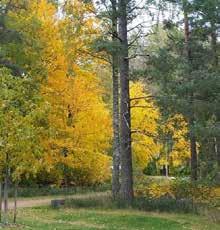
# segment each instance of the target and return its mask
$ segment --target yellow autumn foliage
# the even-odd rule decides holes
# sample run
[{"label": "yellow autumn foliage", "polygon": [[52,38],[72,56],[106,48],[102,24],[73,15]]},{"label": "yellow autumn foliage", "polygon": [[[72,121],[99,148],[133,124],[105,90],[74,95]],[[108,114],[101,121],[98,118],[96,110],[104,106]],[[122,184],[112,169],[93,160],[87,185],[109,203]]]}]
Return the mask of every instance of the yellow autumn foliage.
[{"label": "yellow autumn foliage", "polygon": [[187,141],[188,128],[187,123],[184,119],[182,115],[178,114],[168,118],[166,122],[161,128],[162,131],[164,136],[169,135],[171,135],[172,139],[172,146],[171,151],[167,154],[169,154],[168,162],[166,156],[161,151],[161,155],[159,160],[159,164],[162,165],[169,164],[173,166],[174,167],[178,167],[185,164],[189,161],[190,157],[190,144],[188,140]]},{"label": "yellow autumn foliage", "polygon": [[[84,172],[87,178],[93,183],[101,182],[110,178],[110,158],[107,153],[110,148],[112,136],[111,117],[103,98],[103,89],[96,69],[100,62],[89,55],[92,42],[99,36],[99,21],[90,15],[93,6],[78,0],[68,0],[64,6],[65,13],[59,16],[54,5],[45,0],[26,1],[26,9],[9,13],[9,22],[11,29],[15,28],[24,38],[24,45],[21,50],[24,60],[24,68],[35,77],[40,79],[44,76],[41,86],[41,94],[50,107],[48,118],[49,122],[49,136],[43,136],[41,141],[45,149],[44,164],[48,169],[54,168],[60,163]],[[161,154],[162,144],[158,140],[158,130],[160,113],[144,83],[139,81],[131,83],[130,88],[131,98],[139,98],[131,101],[131,117],[133,158],[136,166],[142,169],[146,167],[149,162],[160,155],[159,164],[163,165],[167,159]],[[172,165],[177,167],[189,159],[189,144],[186,139],[187,129],[186,123],[180,115],[176,115],[168,120],[162,129],[164,133],[172,133],[174,143],[169,160]]]},{"label": "yellow autumn foliage", "polygon": [[[37,74],[40,67],[46,73],[46,77],[42,83],[41,88],[41,94],[50,106],[49,121],[50,132],[48,137],[41,140],[45,148],[45,155],[44,166],[49,170],[60,164],[64,164],[71,168],[83,171],[87,178],[92,183],[96,183],[106,181],[110,176],[110,162],[111,158],[107,155],[111,140],[111,118],[108,110],[103,100],[103,90],[99,81],[93,68],[97,63],[86,54],[89,46],[98,32],[96,25],[96,19],[91,17],[87,18],[88,11],[92,5],[85,4],[81,1],[67,1],[65,8],[67,15],[72,15],[61,18],[57,18],[57,11],[54,5],[45,0],[31,1],[27,3],[27,10],[19,13],[11,13],[12,21],[17,21],[16,29],[28,38],[31,37],[32,41],[39,45],[37,54],[34,45],[25,46],[24,52],[31,55],[35,53],[38,58],[34,62],[30,62],[29,70],[36,69]],[[35,26],[22,26],[32,24],[34,24],[29,22],[35,22]]]},{"label": "yellow autumn foliage", "polygon": [[158,122],[160,115],[158,108],[155,105],[150,95],[144,87],[144,84],[141,82],[131,83],[130,90],[131,98],[138,98],[135,100],[131,99],[131,115],[132,137],[132,144],[135,164],[136,163],[139,167],[144,168],[151,161],[154,156],[158,155],[160,149],[160,145],[156,143],[156,139],[158,135]]}]

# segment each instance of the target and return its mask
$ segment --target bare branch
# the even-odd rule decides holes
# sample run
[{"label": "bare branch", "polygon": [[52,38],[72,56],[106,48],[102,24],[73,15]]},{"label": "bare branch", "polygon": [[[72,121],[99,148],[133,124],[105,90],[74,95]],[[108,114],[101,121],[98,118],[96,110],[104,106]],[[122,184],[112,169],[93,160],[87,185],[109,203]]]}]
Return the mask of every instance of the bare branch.
[{"label": "bare branch", "polygon": [[155,98],[155,96],[149,95],[148,96],[144,96],[132,98],[130,98],[130,101],[136,100],[147,99],[151,98]]},{"label": "bare branch", "polygon": [[133,105],[135,106],[130,106],[130,108],[154,108],[152,106],[148,106],[140,105]]},{"label": "bare branch", "polygon": [[111,60],[103,57],[104,56],[97,55],[91,52],[83,50],[79,50],[80,52],[85,54],[90,55],[90,56],[100,60],[102,60],[106,62],[111,64]]},{"label": "bare branch", "polygon": [[144,135],[149,137],[156,138],[157,136],[152,134],[145,130],[131,130],[131,134],[137,134]]},{"label": "bare branch", "polygon": [[13,63],[8,60],[6,60],[0,59],[0,66],[2,66],[7,67],[7,68],[12,70],[13,74],[17,76],[21,76],[24,72],[25,71],[20,68],[20,67]]},{"label": "bare branch", "polygon": [[147,54],[146,55],[144,54],[135,54],[129,57],[127,57],[128,60],[133,59],[137,57],[148,57],[151,55]]},{"label": "bare branch", "polygon": [[139,30],[135,37],[128,45],[129,49],[130,47],[130,46],[134,44],[141,36],[140,35],[142,31],[141,30],[140,28]]},{"label": "bare branch", "polygon": [[130,129],[130,127],[126,118],[125,114],[123,114],[123,117],[126,123],[128,129]]},{"label": "bare branch", "polygon": [[128,32],[128,33],[132,31],[137,28],[142,27],[143,27],[143,22],[142,22],[138,24],[133,27],[132,27],[126,31]]}]

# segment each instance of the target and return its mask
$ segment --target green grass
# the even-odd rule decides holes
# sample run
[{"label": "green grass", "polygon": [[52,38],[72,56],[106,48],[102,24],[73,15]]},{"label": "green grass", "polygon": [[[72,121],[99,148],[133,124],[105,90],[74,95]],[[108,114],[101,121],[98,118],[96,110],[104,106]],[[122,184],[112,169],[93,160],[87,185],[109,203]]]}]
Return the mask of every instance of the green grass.
[{"label": "green grass", "polygon": [[100,229],[107,230],[174,230],[190,229],[201,230],[215,230],[219,229],[219,225],[210,222],[203,217],[191,215],[160,213],[152,212],[144,212],[127,209],[119,210],[81,209],[71,209],[67,208],[63,209],[54,209],[47,207],[40,207],[38,208],[30,208],[20,209],[18,213],[18,226],[13,226],[3,229],[16,229],[20,230],[24,229],[43,230],[96,230]]},{"label": "green grass", "polygon": [[[181,209],[175,209],[176,206],[166,202],[161,202],[154,204],[148,202],[145,199],[137,200],[132,204],[132,208],[121,204],[112,200],[109,192],[91,192],[93,193],[77,194],[68,198],[66,202],[65,206],[59,209],[54,209],[47,207],[24,208],[18,210],[18,225],[5,228],[5,230],[14,229],[23,230],[27,229],[40,230],[96,230],[100,229],[109,230],[160,230],[182,230],[186,229],[199,230],[216,230],[220,229],[220,225],[213,222],[219,220],[219,210],[208,211],[208,215],[202,216],[191,214],[193,213],[187,214]],[[163,212],[158,212],[158,210],[165,211]]]}]

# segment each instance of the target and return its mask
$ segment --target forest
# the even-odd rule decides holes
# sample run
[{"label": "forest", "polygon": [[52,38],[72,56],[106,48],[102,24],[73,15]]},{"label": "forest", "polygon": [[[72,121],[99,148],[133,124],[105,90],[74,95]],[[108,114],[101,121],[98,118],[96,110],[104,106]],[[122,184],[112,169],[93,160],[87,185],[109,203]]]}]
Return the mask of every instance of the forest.
[{"label": "forest", "polygon": [[219,229],[220,217],[220,0],[0,0],[0,228],[9,229],[60,229],[93,230],[102,228],[107,230],[126,229],[138,230],[143,229]]}]

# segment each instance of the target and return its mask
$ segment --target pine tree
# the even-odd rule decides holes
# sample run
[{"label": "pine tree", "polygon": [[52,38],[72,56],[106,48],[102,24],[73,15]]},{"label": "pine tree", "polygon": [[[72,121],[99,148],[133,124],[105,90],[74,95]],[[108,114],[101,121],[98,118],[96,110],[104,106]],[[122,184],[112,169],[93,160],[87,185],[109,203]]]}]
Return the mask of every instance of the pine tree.
[{"label": "pine tree", "polygon": [[134,195],[133,190],[132,162],[131,137],[131,125],[130,104],[129,81],[129,65],[128,42],[128,17],[127,13],[128,5],[128,1],[124,0],[119,0],[119,37],[121,44],[120,57],[119,55],[120,63],[119,67],[120,75],[120,115],[121,113],[120,122],[120,130],[121,152],[121,188],[120,193],[121,199],[128,202],[132,201]]},{"label": "pine tree", "polygon": [[[112,181],[112,190],[113,198],[115,199],[118,197],[120,188],[120,134],[119,129],[120,127],[119,122],[120,118],[119,113],[119,84],[118,71],[118,67],[119,61],[117,51],[113,50],[112,55],[112,79],[113,85],[112,89],[113,101],[113,160]],[[118,15],[117,2],[116,0],[112,0],[111,3],[112,4],[111,8],[112,8],[111,12],[112,20],[111,18],[112,24],[112,40],[113,44],[117,44],[118,42]]]}]

